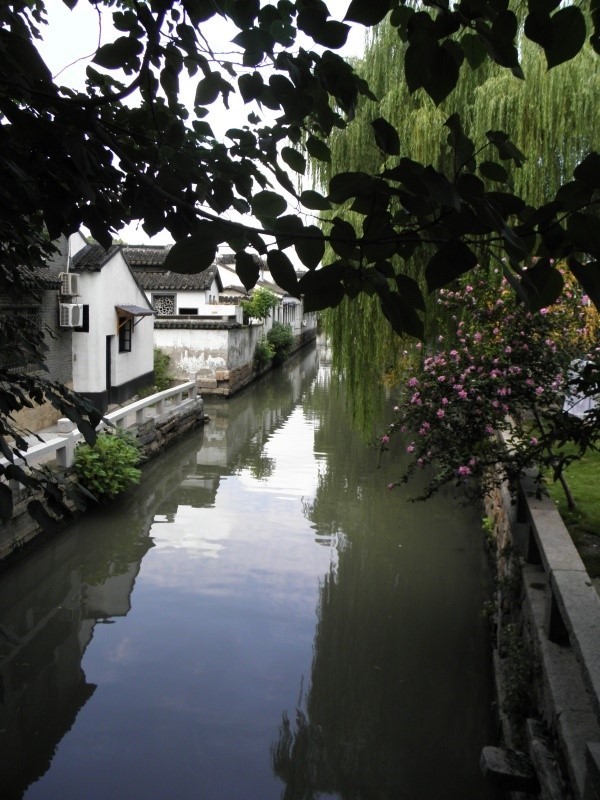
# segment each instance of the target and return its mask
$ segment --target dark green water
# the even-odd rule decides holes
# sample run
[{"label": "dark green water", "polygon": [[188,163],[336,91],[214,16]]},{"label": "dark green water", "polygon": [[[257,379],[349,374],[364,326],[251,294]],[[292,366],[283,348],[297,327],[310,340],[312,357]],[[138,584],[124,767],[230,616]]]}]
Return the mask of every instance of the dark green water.
[{"label": "dark green water", "polygon": [[488,589],[477,511],[456,507],[448,496],[413,506],[385,489],[393,474],[388,467],[377,470],[374,453],[352,433],[337,393],[330,390],[327,369],[313,349],[230,402],[206,405],[212,421],[148,468],[142,484],[114,505],[83,520],[0,575],[0,797],[33,800],[316,800],[323,797],[350,800],[487,800],[493,796],[479,775],[480,747],[493,742],[487,630],[480,614]]}]

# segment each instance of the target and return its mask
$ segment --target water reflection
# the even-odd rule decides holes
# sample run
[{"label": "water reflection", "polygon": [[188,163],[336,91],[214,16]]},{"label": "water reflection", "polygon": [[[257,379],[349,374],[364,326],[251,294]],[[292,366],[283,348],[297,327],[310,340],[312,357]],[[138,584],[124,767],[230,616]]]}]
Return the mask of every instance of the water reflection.
[{"label": "water reflection", "polygon": [[337,562],[322,581],[310,684],[292,713],[285,709],[272,752],[272,768],[284,783],[283,800],[313,800],[326,796],[355,800],[414,800],[484,798],[495,796],[477,772],[478,753],[485,742],[485,717],[491,734],[490,679],[481,608],[488,591],[481,545],[474,533],[478,518],[458,508],[453,518],[451,497],[444,497],[425,506],[409,506],[396,494],[382,495],[388,476],[376,467],[377,459],[347,427],[337,394],[323,381],[315,383],[305,404],[320,421],[314,442],[318,451],[326,455],[326,470],[320,474],[314,501],[305,505],[305,512],[321,536],[343,535]]},{"label": "water reflection", "polygon": [[[204,536],[199,536],[194,511],[213,508],[223,477],[246,469],[256,477],[268,475],[271,460],[262,452],[269,435],[283,424],[316,373],[316,357],[313,349],[285,370],[275,373],[271,382],[256,386],[228,403],[206,404],[213,422],[145,469],[143,482],[125,497],[97,513],[92,513],[0,574],[0,798],[22,798],[25,789],[48,771],[58,744],[75,723],[78,714],[97,689],[97,684],[88,680],[81,663],[97,625],[125,617],[131,609],[131,597],[143,557],[153,547],[181,548],[216,558],[228,533],[219,533],[218,524],[212,524]],[[127,657],[123,649],[115,658]],[[83,796],[75,786],[75,798]]]},{"label": "water reflection", "polygon": [[49,542],[0,575],[0,798],[95,800],[125,796],[130,800],[276,800],[330,796],[358,800],[393,798],[489,798],[478,777],[477,755],[487,736],[485,711],[489,702],[485,640],[479,613],[484,586],[476,519],[460,510],[450,518],[445,503],[406,507],[397,495],[385,494],[386,475],[375,470],[374,456],[346,425],[341,400],[327,383],[327,373],[312,351],[232,400],[206,403],[211,422],[147,468],[142,484],[121,500]]}]

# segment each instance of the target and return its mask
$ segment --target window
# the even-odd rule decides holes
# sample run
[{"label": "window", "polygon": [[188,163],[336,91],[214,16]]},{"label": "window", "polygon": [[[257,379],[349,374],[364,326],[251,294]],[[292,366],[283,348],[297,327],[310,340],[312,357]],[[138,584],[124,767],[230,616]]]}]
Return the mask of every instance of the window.
[{"label": "window", "polygon": [[176,306],[175,302],[176,298],[175,294],[152,294],[152,302],[154,309],[159,316],[174,316],[176,312]]},{"label": "window", "polygon": [[198,315],[198,308],[179,308],[179,314],[182,315]]},{"label": "window", "polygon": [[283,309],[283,320],[284,324],[291,324],[296,318],[296,310],[297,306],[294,304],[284,304]]},{"label": "window", "polygon": [[119,352],[131,352],[131,347],[133,327],[133,318],[121,318],[119,320]]},{"label": "window", "polygon": [[74,332],[85,332],[85,333],[89,332],[89,305],[85,304],[83,306],[82,325],[74,328]]}]

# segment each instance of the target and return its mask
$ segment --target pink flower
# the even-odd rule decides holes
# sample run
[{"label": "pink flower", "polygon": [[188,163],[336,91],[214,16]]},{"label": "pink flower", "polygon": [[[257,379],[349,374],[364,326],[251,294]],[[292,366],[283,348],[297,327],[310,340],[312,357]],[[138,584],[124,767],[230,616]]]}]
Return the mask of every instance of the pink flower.
[{"label": "pink flower", "polygon": [[406,451],[407,453],[411,453],[414,452],[415,448],[413,444],[411,444],[406,447]]},{"label": "pink flower", "polygon": [[535,394],[539,396],[542,394],[543,394],[544,390],[543,387],[539,386],[535,389]]},{"label": "pink flower", "polygon": [[465,477],[471,474],[471,470],[469,466],[464,465],[459,467],[457,471],[459,476],[464,477]]},{"label": "pink flower", "polygon": [[381,442],[382,444],[386,444],[389,443],[390,439],[391,438],[387,435],[385,435],[381,437]]},{"label": "pink flower", "polygon": [[438,409],[436,413],[436,416],[440,419],[444,418],[445,414],[444,410],[442,409]]},{"label": "pink flower", "polygon": [[530,441],[530,445],[535,446],[539,443],[537,438],[535,437],[531,437]]},{"label": "pink flower", "polygon": [[392,490],[394,488],[395,484],[394,483],[390,483],[387,485],[387,489],[390,490]]},{"label": "pink flower", "polygon": [[416,377],[411,377],[408,382],[408,386],[412,388],[413,387],[415,387],[419,385],[419,381],[418,380]]}]

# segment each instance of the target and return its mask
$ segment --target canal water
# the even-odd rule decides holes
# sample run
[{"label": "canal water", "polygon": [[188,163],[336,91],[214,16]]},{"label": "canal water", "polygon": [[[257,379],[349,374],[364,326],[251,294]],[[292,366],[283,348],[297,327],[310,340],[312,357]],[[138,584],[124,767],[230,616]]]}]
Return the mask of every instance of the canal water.
[{"label": "canal water", "polygon": [[385,490],[393,475],[388,464],[377,470],[376,454],[352,430],[323,355],[311,348],[237,397],[205,406],[211,421],[146,469],[142,484],[100,513],[92,514],[0,574],[0,798],[36,800],[314,800],[339,797],[348,800],[487,800],[493,796],[478,772],[481,746],[494,742],[488,644],[481,609],[489,593],[477,511],[456,506],[448,495],[424,504],[407,504],[400,494]]}]

